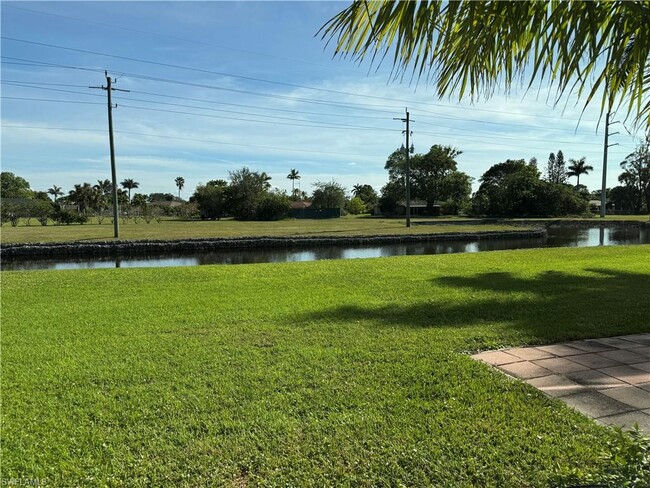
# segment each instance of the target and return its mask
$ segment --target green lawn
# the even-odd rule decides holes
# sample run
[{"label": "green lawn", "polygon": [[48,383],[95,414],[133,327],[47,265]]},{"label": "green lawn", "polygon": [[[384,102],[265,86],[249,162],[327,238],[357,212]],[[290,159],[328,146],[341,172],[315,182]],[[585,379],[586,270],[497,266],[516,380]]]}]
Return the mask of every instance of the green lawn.
[{"label": "green lawn", "polygon": [[611,432],[531,388],[468,358],[467,351],[650,331],[650,246],[601,248],[528,250],[456,255],[398,257],[364,260],[182,268],[2,272],[2,478],[46,478],[51,486],[346,486],[545,487],[557,464],[591,471],[603,468],[600,457]]},{"label": "green lawn", "polygon": [[[448,218],[434,219],[438,225],[415,225],[407,230],[404,219],[372,218],[368,216],[347,216],[342,218],[313,220],[309,219],[291,219],[269,222],[245,222],[226,219],[219,221],[199,221],[163,220],[160,224],[155,221],[148,224],[141,220],[137,223],[130,221],[120,226],[120,238],[125,239],[174,239],[216,237],[273,236],[308,236],[313,237],[436,233],[514,230],[511,226],[491,224],[479,225],[462,225],[463,221],[468,219]],[[106,220],[100,225],[93,221],[83,225],[57,226],[53,225],[43,226],[33,221],[31,226],[21,225],[17,227],[3,226],[0,238],[2,243],[30,242],[59,242],[81,240],[109,240],[113,238],[113,226]],[[424,219],[413,219],[414,224]]]}]

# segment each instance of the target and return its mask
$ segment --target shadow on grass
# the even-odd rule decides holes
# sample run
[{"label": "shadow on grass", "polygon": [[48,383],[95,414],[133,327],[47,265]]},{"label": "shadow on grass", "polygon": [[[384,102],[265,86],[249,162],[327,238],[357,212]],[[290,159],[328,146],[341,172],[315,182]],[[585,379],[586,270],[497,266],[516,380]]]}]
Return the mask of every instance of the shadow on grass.
[{"label": "shadow on grass", "polygon": [[[630,333],[647,332],[650,328],[650,275],[599,268],[585,270],[592,274],[579,276],[551,270],[529,278],[505,272],[485,273],[467,277],[457,276],[440,277],[431,281],[431,287],[421,287],[416,293],[409,291],[409,305],[394,303],[384,306],[347,305],[312,314],[305,319],[333,322],[372,321],[379,325],[415,328],[462,328],[501,323],[511,330],[527,334],[531,340],[542,342],[609,336]],[[452,288],[454,294],[443,290]]]}]

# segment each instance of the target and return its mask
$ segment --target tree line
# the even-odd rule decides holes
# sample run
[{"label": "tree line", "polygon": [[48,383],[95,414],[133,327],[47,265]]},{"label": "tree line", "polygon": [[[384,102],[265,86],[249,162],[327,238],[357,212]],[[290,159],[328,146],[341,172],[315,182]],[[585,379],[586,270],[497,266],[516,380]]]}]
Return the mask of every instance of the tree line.
[{"label": "tree line", "polygon": [[[0,177],[2,203],[1,214],[2,224],[9,222],[15,226],[23,218],[28,226],[33,218],[43,225],[47,225],[50,220],[58,224],[85,223],[93,216],[101,223],[110,213],[113,199],[113,184],[108,180],[98,180],[94,185],[86,182],[74,185],[72,190],[65,194],[60,186],[54,185],[45,191],[32,190],[28,181],[10,172],[1,172]],[[130,191],[139,188],[139,182],[132,179],[124,179],[117,190],[117,198],[121,218],[145,219],[148,223],[164,214],[170,214],[170,209],[164,205],[174,201],[180,202],[180,192],[185,182],[181,176],[174,180],[179,191],[179,198],[169,193],[152,193],[148,195],[137,193],[132,196]]]},{"label": "tree line", "polygon": [[[472,179],[467,173],[460,171],[456,160],[463,152],[450,146],[433,145],[426,154],[409,154],[409,169],[412,199],[420,204],[421,214],[459,214],[512,217],[580,215],[589,212],[589,200],[600,200],[600,190],[591,192],[580,181],[580,177],[594,170],[584,158],[566,160],[562,151],[551,153],[543,170],[539,169],[537,160],[510,159],[493,165],[478,179],[479,189],[472,195]],[[142,217],[148,220],[162,214],[189,218],[220,219],[227,216],[242,220],[277,220],[289,216],[293,201],[319,209],[336,208],[351,214],[378,213],[397,215],[405,209],[406,149],[402,147],[389,155],[385,164],[389,179],[379,193],[369,184],[355,184],[349,195],[347,188],[335,181],[313,183],[310,195],[295,185],[301,178],[299,171],[292,168],[287,177],[292,183],[291,193],[271,187],[271,177],[265,172],[253,171],[246,167],[230,172],[228,180],[216,179],[198,185],[187,203],[180,198],[185,184],[183,176],[174,180],[179,195],[168,193],[130,194],[139,187],[139,181],[124,179],[117,193],[122,216]],[[92,215],[101,220],[110,213],[113,190],[110,180],[98,180],[94,186],[89,183],[77,184],[65,195],[60,187],[54,185],[46,191],[33,191],[25,178],[3,171],[0,175],[2,203],[2,224],[8,221],[17,226],[19,219],[37,219],[45,226],[50,218],[57,223],[83,223]],[[620,213],[642,214],[650,212],[650,138],[639,144],[620,164],[619,185],[607,189],[607,201]],[[569,182],[575,177],[575,186]]]}]

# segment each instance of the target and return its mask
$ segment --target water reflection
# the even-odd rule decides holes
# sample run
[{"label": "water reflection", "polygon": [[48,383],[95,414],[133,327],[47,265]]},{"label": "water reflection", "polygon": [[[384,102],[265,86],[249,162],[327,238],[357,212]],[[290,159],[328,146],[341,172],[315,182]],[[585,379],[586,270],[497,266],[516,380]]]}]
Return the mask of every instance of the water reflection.
[{"label": "water reflection", "polygon": [[341,246],[311,247],[307,249],[246,249],[213,251],[197,253],[181,253],[151,256],[136,256],[47,259],[15,260],[4,259],[1,264],[1,270],[75,269],[84,268],[116,268],[190,266],[216,264],[246,264],[385,257],[411,255],[445,254],[545,247],[577,247],[637,244],[650,244],[650,229],[618,228],[578,228],[558,227],[549,229],[547,238],[525,239],[498,239],[469,242],[456,241],[407,243],[365,246]]}]

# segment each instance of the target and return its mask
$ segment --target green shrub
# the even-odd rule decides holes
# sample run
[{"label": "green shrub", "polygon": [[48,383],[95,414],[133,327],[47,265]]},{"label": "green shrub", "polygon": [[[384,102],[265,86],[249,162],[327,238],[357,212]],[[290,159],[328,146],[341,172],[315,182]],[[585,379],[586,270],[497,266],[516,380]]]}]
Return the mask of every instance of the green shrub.
[{"label": "green shrub", "polygon": [[257,207],[256,216],[256,220],[268,221],[273,220],[279,220],[287,217],[291,206],[291,202],[288,196],[282,193],[271,192],[263,196]]},{"label": "green shrub", "polygon": [[349,214],[356,215],[368,212],[367,211],[366,205],[360,197],[354,197],[345,204],[345,209]]}]

